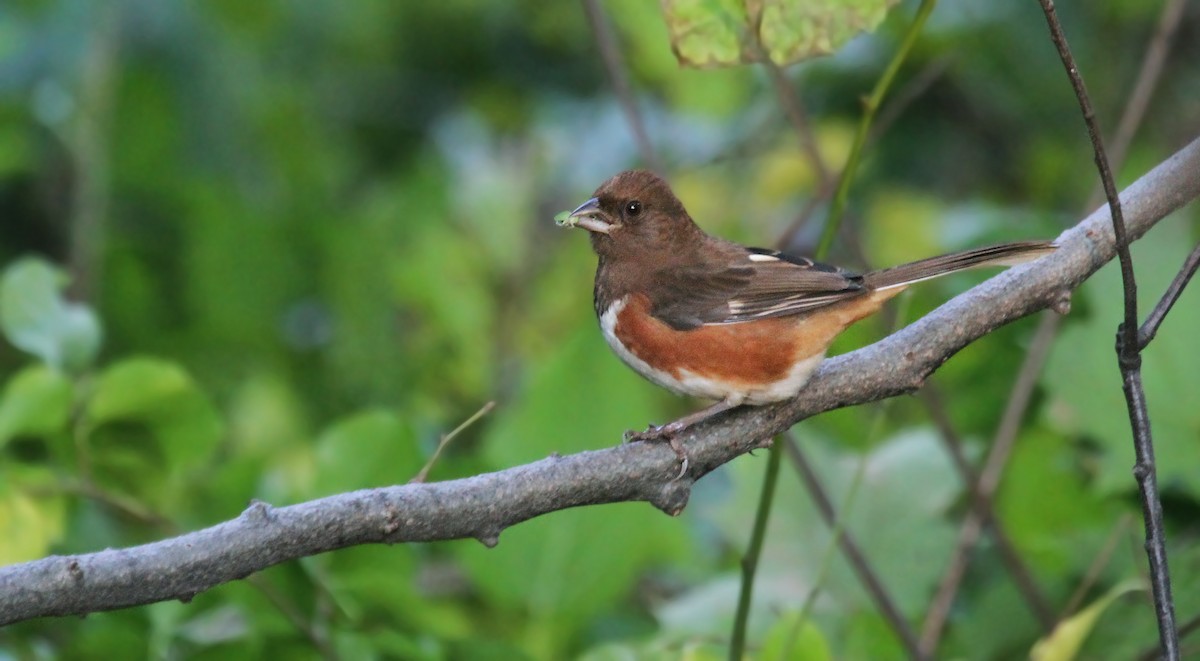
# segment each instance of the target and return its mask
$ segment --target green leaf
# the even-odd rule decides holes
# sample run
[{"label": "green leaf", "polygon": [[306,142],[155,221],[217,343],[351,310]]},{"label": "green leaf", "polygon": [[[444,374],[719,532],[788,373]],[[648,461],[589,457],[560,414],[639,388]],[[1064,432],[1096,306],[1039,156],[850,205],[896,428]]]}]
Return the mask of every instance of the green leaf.
[{"label": "green leaf", "polygon": [[223,424],[215,409],[183,368],[172,362],[150,358],[134,358],[117,363],[104,370],[97,379],[94,391],[85,408],[85,421],[97,474],[112,486],[127,489],[135,486],[146,495],[156,495],[155,477],[174,487],[182,486],[177,480],[203,463],[215,449],[223,434]]},{"label": "green leaf", "polygon": [[337,423],[319,437],[316,450],[317,470],[315,495],[325,495],[345,491],[406,483],[419,471],[423,463],[412,427],[390,411],[376,410],[358,414]]},{"label": "green leaf", "polygon": [[827,661],[833,658],[827,640],[810,618],[797,612],[781,615],[767,633],[759,657],[763,661]]},{"label": "green leaf", "polygon": [[417,578],[419,547],[411,545],[366,545],[344,549],[335,553],[304,559],[304,566],[315,582],[322,584],[332,597],[338,610],[347,622],[363,624],[384,620],[395,630],[420,632],[424,636],[453,639],[465,637],[477,632],[469,615],[471,609],[452,599],[444,598],[421,587],[421,581]]},{"label": "green leaf", "polygon": [[[0,124],[0,177],[7,178],[24,171],[33,165],[35,151],[32,147],[33,137],[20,122],[7,121]],[[15,45],[23,41],[18,29],[14,29],[10,22],[6,22],[0,29],[0,60],[6,60],[10,57]]]},{"label": "green leaf", "polygon": [[888,10],[898,0],[767,0],[751,2],[747,0],[663,0],[662,4],[674,53],[682,65],[693,67],[727,66],[761,61],[763,51],[777,64],[788,64],[833,52],[861,32],[874,29],[884,18]]},{"label": "green leaf", "polygon": [[437,642],[418,636],[410,635],[384,627],[376,627],[366,633],[341,629],[336,629],[332,637],[335,646],[336,658],[355,659],[404,659],[414,661],[436,661],[448,658],[507,658],[503,656],[480,656],[470,655],[459,657],[447,655]]},{"label": "green leaf", "polygon": [[0,566],[41,558],[48,554],[52,546],[64,533],[66,515],[65,499],[58,497],[35,497],[17,485],[11,471],[6,471],[0,475]]},{"label": "green leaf", "polygon": [[10,379],[0,397],[0,448],[15,436],[24,435],[45,436],[65,429],[69,421],[73,391],[72,383],[59,372],[45,366],[31,366],[19,372]]},{"label": "green leaf", "polygon": [[[1121,504],[1098,494],[1087,482],[1086,475],[1075,469],[1078,450],[1069,438],[1032,426],[1022,432],[1020,441],[1014,448],[994,503],[996,511],[1026,563],[1047,575],[1066,577],[1085,570],[1086,563],[1080,557],[1089,557],[1101,546],[1111,527],[1121,514]],[[1047,484],[1054,484],[1052,492],[1044,489]],[[1043,494],[1034,499],[1029,494]]]},{"label": "green leaf", "polygon": [[1039,640],[1033,647],[1029,657],[1034,661],[1070,661],[1075,658],[1081,647],[1093,629],[1096,622],[1107,607],[1121,596],[1131,591],[1145,589],[1142,580],[1130,579],[1115,586],[1102,597],[1073,616],[1059,622],[1048,636]]},{"label": "green leaf", "polygon": [[91,364],[99,350],[101,339],[100,324],[91,309],[84,305],[69,302],[62,297],[61,291],[68,279],[62,271],[40,258],[26,257],[11,265],[0,278],[0,328],[13,345],[37,357],[52,367],[74,371],[82,370]]},{"label": "green leaf", "polygon": [[[480,330],[495,326],[495,308],[499,301],[494,260],[487,253],[485,243],[465,239],[462,228],[435,224],[422,228],[418,235],[411,238],[410,251],[401,259],[393,259],[388,265],[398,304],[422,322],[406,326],[397,338],[394,333],[386,341],[399,344],[405,349],[405,369],[417,371],[405,386],[421,393],[439,393],[451,388],[471,399],[479,399],[491,383],[490,371],[496,363],[493,343],[480,342]],[[375,357],[366,357],[375,370]],[[362,259],[356,255],[348,255],[349,259]],[[445,259],[445,255],[455,255],[455,259]],[[446,374],[455,374],[453,379],[446,379]],[[436,271],[438,278],[428,277]]]}]

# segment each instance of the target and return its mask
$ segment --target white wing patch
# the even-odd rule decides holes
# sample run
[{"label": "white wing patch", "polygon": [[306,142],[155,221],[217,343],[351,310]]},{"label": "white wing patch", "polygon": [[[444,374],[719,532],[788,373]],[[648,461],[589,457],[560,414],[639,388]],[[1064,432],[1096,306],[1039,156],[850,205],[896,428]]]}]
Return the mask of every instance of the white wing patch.
[{"label": "white wing patch", "polygon": [[749,260],[753,262],[776,262],[781,260],[773,255],[756,253],[752,253],[748,255]]},{"label": "white wing patch", "polygon": [[764,318],[780,313],[799,313],[840,301],[847,297],[840,293],[825,295],[819,295],[808,293],[802,293],[779,298],[772,304],[768,306],[757,305],[752,312],[747,312],[748,303],[740,299],[731,299],[728,303],[729,312],[731,317],[742,317],[741,321]]}]

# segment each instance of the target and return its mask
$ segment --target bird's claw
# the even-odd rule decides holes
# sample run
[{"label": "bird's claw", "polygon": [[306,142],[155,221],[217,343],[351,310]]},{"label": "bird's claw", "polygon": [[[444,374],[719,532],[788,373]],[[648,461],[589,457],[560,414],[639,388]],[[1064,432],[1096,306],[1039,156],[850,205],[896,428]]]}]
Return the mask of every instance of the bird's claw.
[{"label": "bird's claw", "polygon": [[668,425],[649,425],[646,430],[640,432],[633,430],[628,430],[624,432],[623,437],[625,443],[644,441],[648,442],[663,441],[669,440],[674,435],[667,429]]},{"label": "bird's claw", "polygon": [[628,430],[623,434],[624,442],[666,442],[675,453],[681,464],[679,473],[673,480],[679,480],[686,474],[690,465],[690,460],[684,447],[677,437],[678,431],[668,425],[650,425],[645,431],[639,432]]}]

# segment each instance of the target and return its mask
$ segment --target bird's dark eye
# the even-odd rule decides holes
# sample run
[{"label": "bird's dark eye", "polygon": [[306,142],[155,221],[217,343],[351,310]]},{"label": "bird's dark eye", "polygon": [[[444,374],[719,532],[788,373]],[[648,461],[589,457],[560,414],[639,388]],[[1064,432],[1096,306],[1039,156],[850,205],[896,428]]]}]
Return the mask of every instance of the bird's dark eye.
[{"label": "bird's dark eye", "polygon": [[642,204],[636,200],[626,202],[625,211],[628,216],[638,216],[642,210]]}]

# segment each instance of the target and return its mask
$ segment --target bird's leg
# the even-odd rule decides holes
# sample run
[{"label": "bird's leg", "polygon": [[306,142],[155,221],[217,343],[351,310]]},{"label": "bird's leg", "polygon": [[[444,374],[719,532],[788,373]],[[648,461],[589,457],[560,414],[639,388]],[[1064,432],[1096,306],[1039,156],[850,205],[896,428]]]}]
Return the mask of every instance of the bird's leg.
[{"label": "bird's leg", "polygon": [[681,463],[681,470],[677,479],[686,473],[689,465],[689,461],[686,451],[678,439],[679,433],[692,426],[730,409],[735,408],[741,404],[741,398],[726,398],[710,406],[682,417],[664,425],[658,426],[652,425],[642,432],[627,431],[624,435],[625,442],[644,441],[666,441],[677,456]]},{"label": "bird's leg", "polygon": [[688,428],[718,414],[741,405],[741,399],[727,398],[710,406],[682,417],[672,422],[660,426],[652,425],[642,432],[627,431],[624,435],[626,442],[643,441],[668,440]]}]

